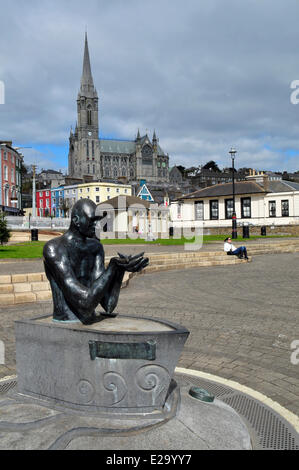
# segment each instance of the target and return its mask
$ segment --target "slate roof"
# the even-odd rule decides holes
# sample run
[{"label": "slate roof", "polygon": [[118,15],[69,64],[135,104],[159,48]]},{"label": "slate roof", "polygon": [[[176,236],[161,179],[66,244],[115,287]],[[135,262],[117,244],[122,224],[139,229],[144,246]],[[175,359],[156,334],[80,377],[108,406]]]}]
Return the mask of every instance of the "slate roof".
[{"label": "slate roof", "polygon": [[270,192],[287,192],[299,190],[299,183],[294,182],[290,181],[282,180],[278,180],[280,181],[269,181],[269,186]]},{"label": "slate roof", "polygon": [[[233,192],[233,187],[232,183],[225,183],[207,187],[189,194],[182,196],[178,199],[196,199],[205,197],[209,197],[232,196]],[[264,193],[268,192],[258,184],[254,182],[248,181],[242,181],[240,182],[235,182],[235,195],[248,194]]]},{"label": "slate roof", "polygon": [[[132,154],[136,152],[136,141],[111,139],[100,139],[100,149],[101,153],[106,153],[121,154],[119,153],[128,154]],[[157,146],[158,155],[164,156],[166,155],[158,143]],[[145,136],[140,139],[141,146],[146,141],[147,136]]]},{"label": "slate roof", "polygon": [[[123,196],[117,196],[108,200],[104,201],[98,205],[100,206],[103,204],[107,204],[111,205],[114,209],[118,209],[120,204],[121,206],[122,209],[124,206],[123,202],[124,200],[126,205],[126,209],[129,207],[134,204],[138,204],[143,206],[146,208],[150,208],[152,204],[151,202],[144,200],[140,199],[139,197],[131,196],[125,196],[121,195]],[[122,202],[120,203],[119,198],[120,197],[122,198]]]}]

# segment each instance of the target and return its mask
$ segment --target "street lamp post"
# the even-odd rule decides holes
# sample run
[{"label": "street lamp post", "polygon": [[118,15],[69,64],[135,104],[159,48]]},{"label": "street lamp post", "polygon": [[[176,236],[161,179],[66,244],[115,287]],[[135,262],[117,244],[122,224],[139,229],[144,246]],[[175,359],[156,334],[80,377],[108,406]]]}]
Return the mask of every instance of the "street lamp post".
[{"label": "street lamp post", "polygon": [[32,165],[33,174],[32,183],[32,217],[36,217],[36,169],[37,165]]},{"label": "street lamp post", "polygon": [[232,162],[232,179],[233,199],[233,204],[232,223],[232,239],[237,239],[237,223],[235,205],[235,177],[234,172],[235,174],[235,169],[234,164],[235,156],[237,152],[234,148],[231,148],[231,150],[229,152],[231,156]]}]

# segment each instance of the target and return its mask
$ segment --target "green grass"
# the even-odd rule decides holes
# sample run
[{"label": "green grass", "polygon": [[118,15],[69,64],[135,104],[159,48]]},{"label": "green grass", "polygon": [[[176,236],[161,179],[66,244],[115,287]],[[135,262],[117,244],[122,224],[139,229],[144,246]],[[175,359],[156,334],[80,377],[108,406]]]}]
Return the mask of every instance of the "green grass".
[{"label": "green grass", "polygon": [[14,245],[0,246],[0,259],[26,258],[41,258],[42,256],[43,249],[45,242],[34,241],[36,242],[26,242]]},{"label": "green grass", "polygon": [[[25,242],[12,245],[0,246],[0,259],[27,259],[42,258],[42,253],[45,242],[39,241],[33,242]],[[186,243],[190,243],[194,242],[194,238],[190,239],[183,238],[179,239],[158,239],[152,242],[147,242],[143,239],[138,238],[133,240],[128,238],[129,239],[104,239],[100,241],[105,245],[107,245],[150,244],[148,245],[156,244],[164,246],[177,245],[183,245]],[[204,235],[203,240],[204,244],[216,242],[223,242],[225,236],[221,235]],[[289,238],[289,236],[285,235],[279,236],[275,235],[264,237],[260,236],[251,236],[249,240],[255,240],[261,238]],[[245,244],[249,241],[239,236],[234,242],[241,242]]]}]

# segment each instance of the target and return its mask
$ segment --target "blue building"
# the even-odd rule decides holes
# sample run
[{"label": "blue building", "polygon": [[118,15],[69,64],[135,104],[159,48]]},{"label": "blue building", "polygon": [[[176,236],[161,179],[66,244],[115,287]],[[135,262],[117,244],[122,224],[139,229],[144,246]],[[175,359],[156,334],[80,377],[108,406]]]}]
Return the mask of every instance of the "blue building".
[{"label": "blue building", "polygon": [[59,186],[59,187],[51,189],[51,203],[52,201],[51,213],[54,217],[61,218],[65,217],[65,213],[64,208],[65,208],[64,199],[64,186]]}]

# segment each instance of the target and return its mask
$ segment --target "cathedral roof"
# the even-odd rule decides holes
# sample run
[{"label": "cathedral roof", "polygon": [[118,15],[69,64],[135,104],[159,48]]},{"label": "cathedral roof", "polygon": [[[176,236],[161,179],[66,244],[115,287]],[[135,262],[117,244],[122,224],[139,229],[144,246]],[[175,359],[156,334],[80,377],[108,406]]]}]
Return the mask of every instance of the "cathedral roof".
[{"label": "cathedral roof", "polygon": [[[121,154],[119,153],[128,154],[132,154],[136,152],[136,141],[120,140],[100,139],[100,149],[101,153],[106,153]],[[161,147],[157,145],[158,155],[165,156],[165,154]],[[140,144],[142,145],[146,140],[147,135],[141,138]]]}]

